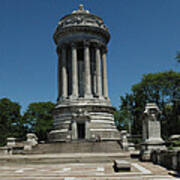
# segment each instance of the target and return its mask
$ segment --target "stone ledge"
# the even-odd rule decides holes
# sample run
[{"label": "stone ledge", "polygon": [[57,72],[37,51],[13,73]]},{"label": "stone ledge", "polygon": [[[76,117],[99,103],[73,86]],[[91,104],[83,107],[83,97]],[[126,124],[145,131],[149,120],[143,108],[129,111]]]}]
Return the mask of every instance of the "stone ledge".
[{"label": "stone ledge", "polygon": [[131,169],[131,165],[128,161],[122,160],[115,160],[114,162],[114,166],[115,172],[126,171],[130,171]]}]

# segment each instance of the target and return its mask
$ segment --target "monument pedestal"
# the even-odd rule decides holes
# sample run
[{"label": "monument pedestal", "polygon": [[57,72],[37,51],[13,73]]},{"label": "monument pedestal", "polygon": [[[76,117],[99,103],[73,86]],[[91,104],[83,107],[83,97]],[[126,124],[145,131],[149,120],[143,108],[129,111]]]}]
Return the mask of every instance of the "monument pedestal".
[{"label": "monument pedestal", "polygon": [[149,142],[141,143],[141,148],[140,157],[142,161],[150,161],[151,159],[151,154],[153,150],[166,150],[166,145],[165,147],[164,141],[157,143]]},{"label": "monument pedestal", "polygon": [[141,160],[146,161],[150,161],[151,159],[151,152],[154,150],[160,149],[161,150],[165,150],[166,148],[166,147],[162,138],[161,137],[161,129],[160,122],[158,119],[159,116],[161,112],[160,111],[158,107],[155,103],[147,103],[147,105],[146,105],[143,117],[143,141],[141,144]]},{"label": "monument pedestal", "polygon": [[120,140],[120,134],[115,125],[114,124],[114,109],[108,101],[104,100],[90,99],[88,100],[82,99],[78,99],[73,101],[71,100],[67,100],[56,106],[54,113],[54,129],[49,134],[49,142],[64,142],[78,140],[96,141],[111,140]]}]

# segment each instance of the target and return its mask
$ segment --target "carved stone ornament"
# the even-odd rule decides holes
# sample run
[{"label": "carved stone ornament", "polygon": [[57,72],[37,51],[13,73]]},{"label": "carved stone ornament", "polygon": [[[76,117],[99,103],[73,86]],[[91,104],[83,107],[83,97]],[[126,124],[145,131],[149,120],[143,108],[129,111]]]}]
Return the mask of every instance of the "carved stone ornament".
[{"label": "carved stone ornament", "polygon": [[158,107],[155,103],[147,103],[145,108],[144,115],[150,117],[148,118],[152,118],[150,119],[154,121],[158,120],[158,116],[162,113],[161,112]]},{"label": "carved stone ornament", "polygon": [[67,17],[67,18],[60,20],[58,24],[59,26],[59,28],[63,28],[71,26],[93,26],[101,28],[105,30],[108,30],[103,21],[99,19],[98,19],[94,16],[85,15],[83,14],[78,14],[80,15],[75,14],[75,15]]}]

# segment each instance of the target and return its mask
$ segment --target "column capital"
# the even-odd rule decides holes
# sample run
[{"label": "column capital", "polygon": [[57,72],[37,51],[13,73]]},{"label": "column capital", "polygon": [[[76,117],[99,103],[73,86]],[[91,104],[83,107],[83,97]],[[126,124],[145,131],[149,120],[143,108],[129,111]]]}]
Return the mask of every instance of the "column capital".
[{"label": "column capital", "polygon": [[88,40],[84,41],[83,40],[83,44],[85,47],[89,47],[90,45],[90,41],[86,41]]},{"label": "column capital", "polygon": [[58,47],[56,48],[56,52],[59,58],[60,55],[60,51],[61,53],[60,47]]},{"label": "column capital", "polygon": [[62,44],[61,47],[62,49],[66,49],[67,48],[67,44]]},{"label": "column capital", "polygon": [[106,49],[106,44],[94,41],[91,42],[92,46],[92,47],[100,49],[100,50],[105,49]]},{"label": "column capital", "polygon": [[60,50],[62,49],[66,49],[68,45],[69,44],[64,43],[60,45],[56,48]]},{"label": "column capital", "polygon": [[100,44],[96,42],[92,42],[92,46],[95,48],[96,48],[100,49],[101,47],[101,45]]},{"label": "column capital", "polygon": [[107,47],[103,47],[102,49],[102,53],[105,54],[109,51],[108,50]]},{"label": "column capital", "polygon": [[72,48],[76,48],[77,46],[78,45],[74,42],[71,42],[71,46]]}]

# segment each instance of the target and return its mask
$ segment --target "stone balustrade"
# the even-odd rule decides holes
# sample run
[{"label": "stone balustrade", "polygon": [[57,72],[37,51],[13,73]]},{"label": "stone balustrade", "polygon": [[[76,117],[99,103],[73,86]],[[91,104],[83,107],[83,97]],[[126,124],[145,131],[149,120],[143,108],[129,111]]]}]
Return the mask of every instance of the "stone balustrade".
[{"label": "stone balustrade", "polygon": [[154,150],[153,152],[152,150],[151,156],[151,160],[153,163],[161,165],[169,169],[175,170],[179,170],[180,168],[180,150]]}]

